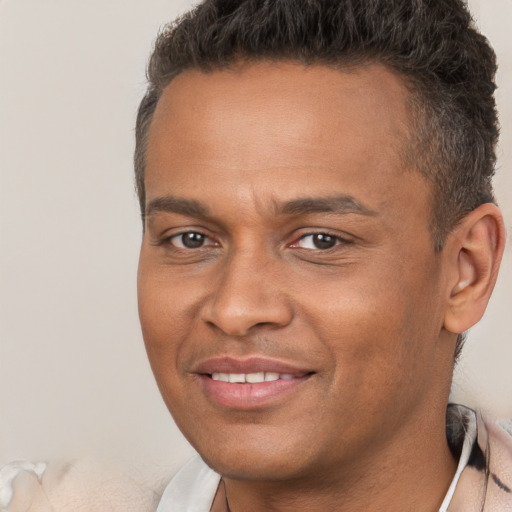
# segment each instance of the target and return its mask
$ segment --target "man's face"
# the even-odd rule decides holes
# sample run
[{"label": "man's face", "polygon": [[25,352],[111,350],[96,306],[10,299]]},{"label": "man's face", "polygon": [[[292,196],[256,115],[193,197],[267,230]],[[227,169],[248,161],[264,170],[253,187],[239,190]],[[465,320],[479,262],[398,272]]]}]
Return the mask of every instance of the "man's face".
[{"label": "man's face", "polygon": [[328,475],[332,467],[347,467],[394,445],[393,453],[399,457],[399,439],[411,439],[407,449],[443,413],[449,385],[452,345],[443,340],[443,319],[446,283],[441,255],[435,255],[429,231],[429,187],[417,170],[404,169],[407,132],[410,126],[406,104],[408,93],[400,78],[378,65],[342,72],[321,66],[260,63],[207,74],[196,71],[185,71],[168,86],[158,104],[149,135],[146,172],[147,218],[141,253],[138,284],[140,317],[149,359],[164,399],[180,429],[208,463],[224,475],[240,478],[280,479]]}]

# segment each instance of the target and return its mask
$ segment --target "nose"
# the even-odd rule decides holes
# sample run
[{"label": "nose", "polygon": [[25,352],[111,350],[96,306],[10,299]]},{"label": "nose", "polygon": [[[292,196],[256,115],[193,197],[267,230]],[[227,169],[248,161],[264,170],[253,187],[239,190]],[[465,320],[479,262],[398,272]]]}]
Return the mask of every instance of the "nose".
[{"label": "nose", "polygon": [[224,262],[222,270],[216,274],[213,291],[202,308],[202,317],[203,321],[218,328],[224,333],[231,336],[244,336],[258,327],[277,328],[283,327],[289,324],[294,316],[290,301],[281,285],[279,270],[276,266],[253,255],[231,257],[229,261]]}]

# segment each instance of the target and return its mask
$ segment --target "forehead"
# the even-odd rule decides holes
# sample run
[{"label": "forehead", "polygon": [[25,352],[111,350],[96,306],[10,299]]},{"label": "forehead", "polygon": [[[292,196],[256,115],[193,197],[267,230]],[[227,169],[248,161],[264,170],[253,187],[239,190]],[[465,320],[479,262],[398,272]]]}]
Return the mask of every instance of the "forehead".
[{"label": "forehead", "polygon": [[329,194],[333,186],[344,188],[338,192],[367,194],[379,188],[381,195],[376,201],[386,201],[382,191],[395,189],[400,184],[404,169],[403,153],[406,149],[410,127],[407,100],[409,93],[402,78],[379,64],[340,70],[321,65],[307,66],[291,63],[258,62],[242,64],[232,69],[206,73],[195,70],[184,71],[167,86],[157,106],[150,129],[147,149],[146,178],[147,199],[179,189],[188,193],[199,184],[216,186],[220,182],[257,195],[259,190],[269,192],[268,181],[286,186],[291,199],[306,192]]}]

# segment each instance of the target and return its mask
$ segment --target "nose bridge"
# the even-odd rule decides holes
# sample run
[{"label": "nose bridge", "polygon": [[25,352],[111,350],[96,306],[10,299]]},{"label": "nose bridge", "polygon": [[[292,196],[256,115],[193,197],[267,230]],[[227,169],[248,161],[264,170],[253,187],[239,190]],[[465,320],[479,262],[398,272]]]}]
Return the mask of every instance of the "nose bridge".
[{"label": "nose bridge", "polygon": [[235,250],[226,258],[218,272],[213,292],[203,310],[203,320],[209,323],[213,324],[227,334],[241,336],[247,334],[249,330],[258,325],[266,325],[270,327],[277,327],[286,325],[290,322],[293,315],[290,305],[280,286],[279,272],[277,259],[263,250],[256,250],[247,248],[243,250]]}]

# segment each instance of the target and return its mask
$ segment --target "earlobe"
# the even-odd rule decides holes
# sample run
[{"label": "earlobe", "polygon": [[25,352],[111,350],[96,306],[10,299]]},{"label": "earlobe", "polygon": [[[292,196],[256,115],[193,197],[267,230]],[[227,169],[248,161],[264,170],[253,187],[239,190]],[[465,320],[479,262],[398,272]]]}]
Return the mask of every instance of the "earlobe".
[{"label": "earlobe", "polygon": [[449,331],[455,333],[462,333],[478,322],[484,313],[495,284],[504,248],[505,238],[505,231],[501,211],[493,204],[487,203],[480,206],[467,215],[448,237],[445,247],[449,272],[448,305],[445,316],[444,327]]}]

